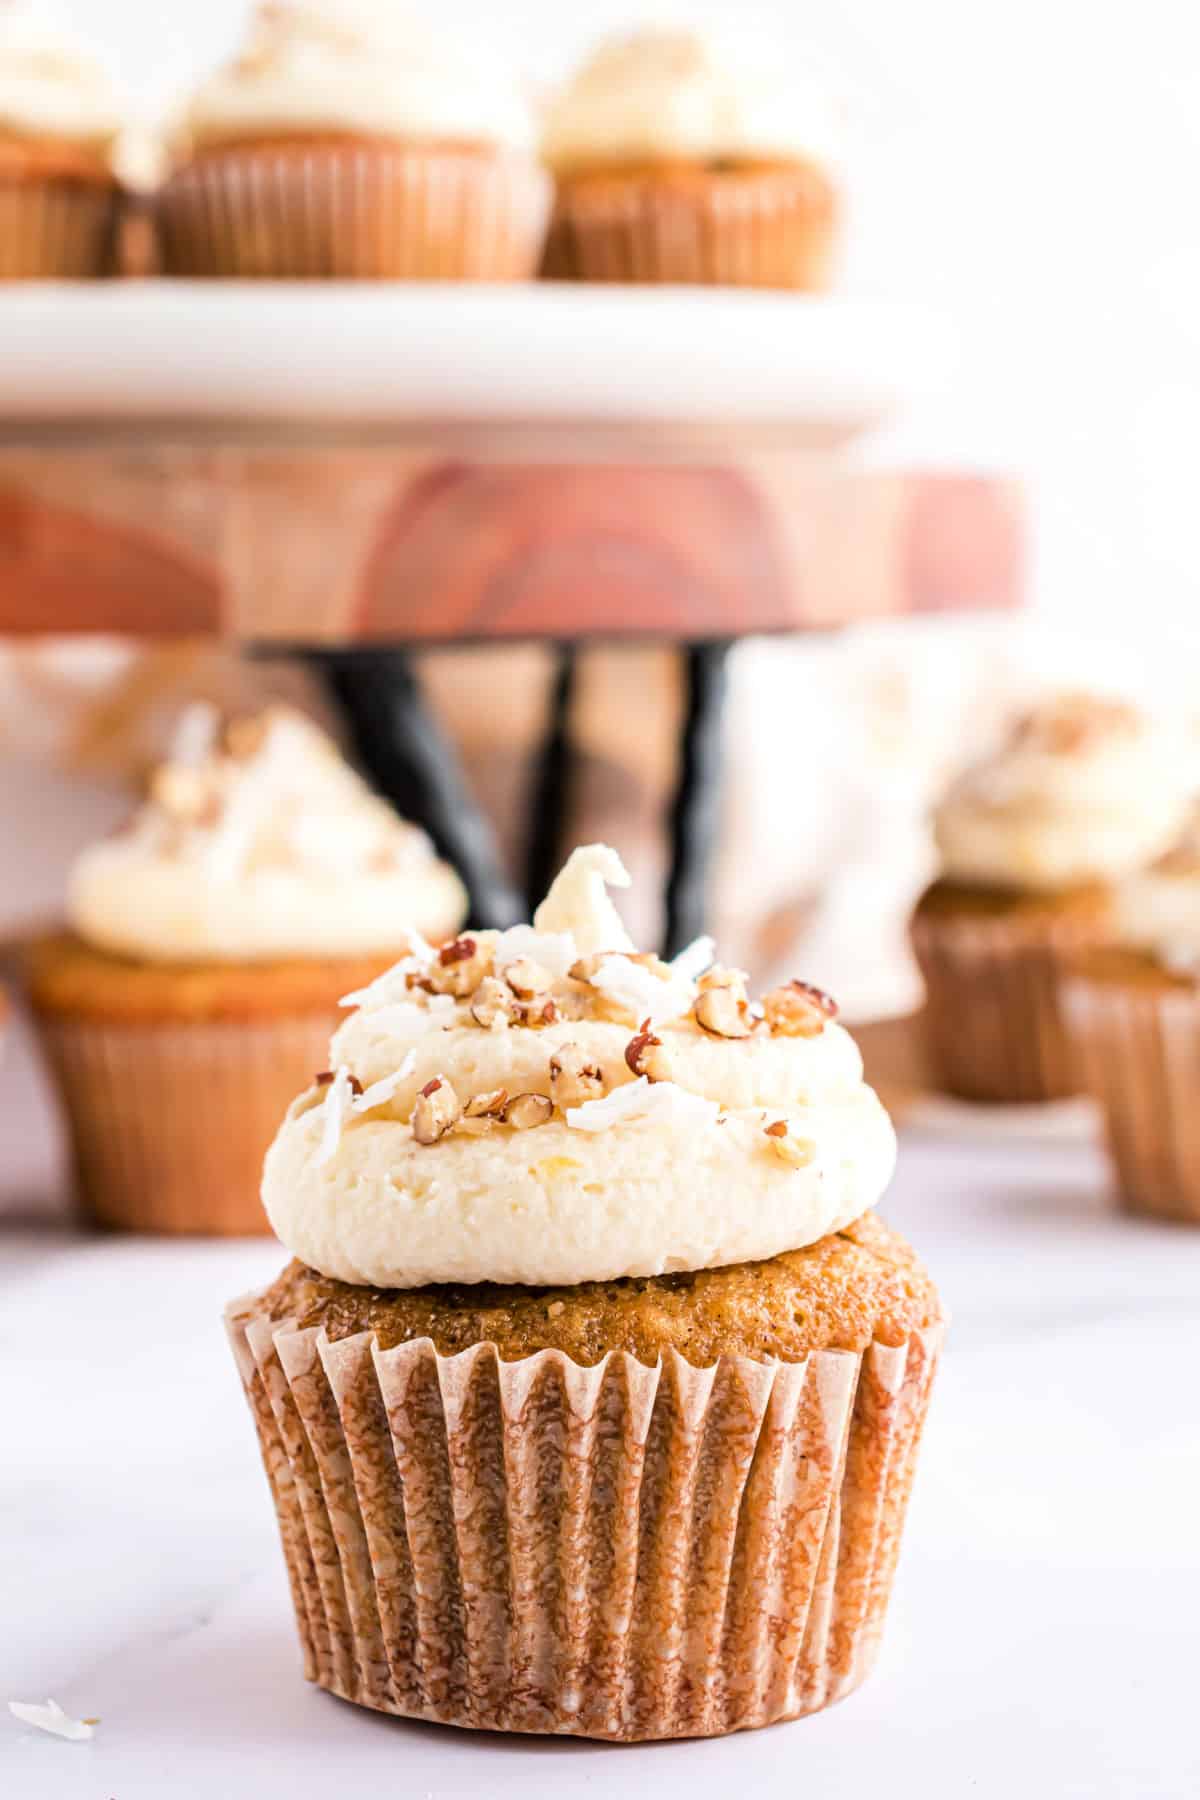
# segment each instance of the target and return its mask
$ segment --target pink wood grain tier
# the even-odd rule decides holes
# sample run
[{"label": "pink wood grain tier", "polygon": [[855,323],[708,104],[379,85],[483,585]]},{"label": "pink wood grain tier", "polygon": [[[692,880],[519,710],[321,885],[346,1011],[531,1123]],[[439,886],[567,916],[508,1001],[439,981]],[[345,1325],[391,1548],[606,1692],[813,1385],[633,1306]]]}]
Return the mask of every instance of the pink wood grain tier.
[{"label": "pink wood grain tier", "polygon": [[0,445],[0,633],[111,632],[163,637],[218,634],[253,642],[324,643],[597,636],[725,637],[829,627],[865,618],[1011,607],[1021,598],[1025,556],[1021,499],[1014,483],[991,475],[845,472],[826,456],[748,441],[679,458],[650,439],[609,458],[549,455],[543,438],[529,458],[477,439],[464,447],[430,439],[281,446],[131,438]]}]

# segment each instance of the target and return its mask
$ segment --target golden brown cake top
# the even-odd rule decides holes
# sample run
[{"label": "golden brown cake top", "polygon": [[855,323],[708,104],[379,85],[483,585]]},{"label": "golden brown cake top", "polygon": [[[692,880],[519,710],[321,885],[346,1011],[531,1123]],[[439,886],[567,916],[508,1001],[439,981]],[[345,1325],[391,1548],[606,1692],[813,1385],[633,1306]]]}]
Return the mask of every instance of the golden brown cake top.
[{"label": "golden brown cake top", "polygon": [[327,1279],[294,1260],[252,1308],[256,1315],[324,1329],[332,1340],[371,1330],[383,1348],[427,1337],[446,1356],[483,1342],[494,1342],[505,1361],[546,1349],[560,1350],[580,1365],[591,1365],[610,1351],[625,1351],[649,1365],[670,1349],[702,1368],[724,1355],[795,1361],[820,1348],[860,1351],[873,1341],[895,1345],[943,1316],[933,1283],[907,1242],[870,1213],[847,1228],[807,1247],[766,1260],[701,1271],[555,1288],[488,1285],[386,1290]]},{"label": "golden brown cake top", "polygon": [[26,978],[33,1005],[46,1013],[125,1024],[277,1018],[320,1013],[334,1016],[341,995],[377,977],[393,960],[392,953],[347,957],[319,956],[249,963],[209,961],[145,962],[93,948],[71,933],[61,933],[35,941],[26,955]]}]

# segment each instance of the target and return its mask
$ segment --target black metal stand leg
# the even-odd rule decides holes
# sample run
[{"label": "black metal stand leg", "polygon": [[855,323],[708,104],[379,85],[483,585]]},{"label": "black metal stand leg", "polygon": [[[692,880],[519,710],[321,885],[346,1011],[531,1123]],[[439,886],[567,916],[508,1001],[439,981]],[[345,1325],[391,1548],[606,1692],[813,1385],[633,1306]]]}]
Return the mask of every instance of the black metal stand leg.
[{"label": "black metal stand leg", "polygon": [[531,784],[528,839],[525,864],[525,886],[529,917],[547,891],[559,867],[563,845],[564,826],[569,805],[572,756],[570,737],[570,710],[575,684],[576,654],[573,646],[562,646],[558,653],[558,663],[552,687],[546,731],[538,755]]},{"label": "black metal stand leg", "polygon": [[427,709],[407,653],[401,650],[314,652],[311,659],[345,719],[359,764],[374,787],[404,816],[426,829],[440,855],[455,865],[467,886],[470,904],[469,921],[479,927],[507,927],[527,916],[521,899],[503,872],[490,827],[469,793],[456,753]]},{"label": "black metal stand leg", "polygon": [[666,895],[665,956],[673,956],[706,928],[709,876],[719,826],[721,738],[729,646],[725,641],[691,646],[685,654],[686,706],[680,753],[679,778],[671,814],[671,864]]}]

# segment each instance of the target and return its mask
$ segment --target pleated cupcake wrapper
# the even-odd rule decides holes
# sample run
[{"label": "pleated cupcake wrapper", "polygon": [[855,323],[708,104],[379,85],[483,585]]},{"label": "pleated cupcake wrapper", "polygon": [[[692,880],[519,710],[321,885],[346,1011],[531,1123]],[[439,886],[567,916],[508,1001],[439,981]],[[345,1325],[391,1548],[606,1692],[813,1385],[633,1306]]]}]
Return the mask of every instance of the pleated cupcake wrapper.
[{"label": "pleated cupcake wrapper", "polygon": [[550,205],[550,185],[544,170],[519,158],[421,147],[280,144],[211,153],[179,169],[159,192],[156,217],[164,272],[184,276],[519,280],[536,272]]},{"label": "pleated cupcake wrapper", "polygon": [[0,177],[0,280],[101,277],[114,273],[116,237],[120,206],[120,191],[115,184],[49,177]]},{"label": "pleated cupcake wrapper", "polygon": [[259,1197],[263,1156],[290,1101],[327,1062],[329,1040],[337,1019],[326,1013],[264,1021],[117,1024],[45,1014],[37,1020],[43,1045],[58,1083],[69,1126],[81,1200],[87,1212],[106,1225],[151,1232],[244,1235],[269,1231]]},{"label": "pleated cupcake wrapper", "polygon": [[1080,1077],[1058,998],[1064,955],[1106,936],[1103,919],[1078,915],[1046,916],[1035,922],[918,913],[912,924],[913,946],[925,986],[924,1026],[935,1073],[948,1093],[973,1101],[1021,1104],[1064,1099],[1080,1091]]},{"label": "pleated cupcake wrapper", "polygon": [[693,183],[655,182],[652,178],[564,184],[549,235],[543,273],[550,278],[639,283],[719,284],[816,291],[828,286],[834,241],[835,207],[830,189],[814,171],[769,172],[756,179],[698,179]]},{"label": "pleated cupcake wrapper", "polygon": [[250,1296],[225,1315],[274,1496],[308,1679],[343,1697],[384,1711],[468,1727],[630,1740],[724,1733],[814,1711],[849,1693],[870,1669],[880,1637],[942,1328],[916,1334],[900,1349],[874,1345],[864,1355],[822,1351],[795,1365],[727,1357],[700,1371],[673,1354],[653,1369],[620,1352],[588,1368],[551,1349],[506,1364],[489,1343],[443,1358],[426,1339],[383,1351],[369,1332],[331,1342],[322,1331],[256,1317]]},{"label": "pleated cupcake wrapper", "polygon": [[1101,1106],[1123,1204],[1134,1213],[1200,1224],[1200,994],[1188,987],[1149,988],[1069,972],[1063,977],[1062,1004],[1076,1046],[1084,1084]]}]

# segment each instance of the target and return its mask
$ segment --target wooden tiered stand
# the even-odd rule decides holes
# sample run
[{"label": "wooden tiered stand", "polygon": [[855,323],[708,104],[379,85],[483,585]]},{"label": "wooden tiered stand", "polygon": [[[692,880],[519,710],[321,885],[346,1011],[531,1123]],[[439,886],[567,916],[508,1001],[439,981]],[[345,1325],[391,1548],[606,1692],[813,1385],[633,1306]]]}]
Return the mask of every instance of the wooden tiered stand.
[{"label": "wooden tiered stand", "polygon": [[[686,694],[671,833],[665,948],[671,952],[700,929],[714,832],[724,671],[729,646],[743,636],[820,630],[871,617],[1012,606],[1022,582],[1021,518],[1015,489],[996,476],[856,469],[848,450],[904,397],[904,332],[879,348],[887,315],[863,313],[783,296],[643,293],[273,290],[124,283],[124,292],[25,291],[0,305],[0,634],[117,633],[152,638],[222,634],[256,651],[289,652],[313,661],[341,707],[364,770],[463,870],[476,924],[504,924],[526,915],[560,847],[575,653],[591,640],[670,640],[685,661]],[[420,645],[534,639],[557,646],[557,677],[532,796],[528,860],[520,893],[502,872],[489,829],[464,786],[456,756],[425,709],[408,653]],[[846,375],[857,344],[875,373],[857,384]]]}]

